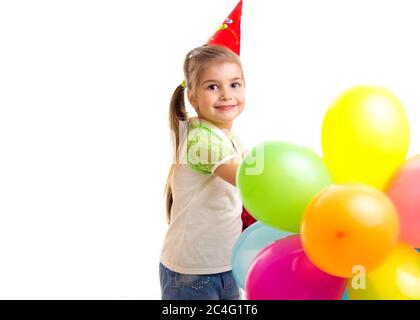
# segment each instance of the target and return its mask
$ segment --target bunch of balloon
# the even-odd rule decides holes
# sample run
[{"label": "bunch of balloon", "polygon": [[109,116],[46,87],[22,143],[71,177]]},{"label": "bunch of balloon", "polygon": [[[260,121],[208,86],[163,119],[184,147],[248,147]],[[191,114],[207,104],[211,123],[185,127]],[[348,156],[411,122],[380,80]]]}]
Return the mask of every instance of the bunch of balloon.
[{"label": "bunch of balloon", "polygon": [[[248,299],[342,299],[345,292],[346,299],[420,299],[420,254],[414,249],[420,247],[420,156],[405,161],[409,145],[409,125],[403,106],[396,96],[385,88],[373,86],[356,86],[342,93],[327,110],[322,127],[322,139],[323,159],[305,147],[278,141],[269,141],[255,147],[242,162],[237,173],[237,183],[244,206],[259,222],[254,228],[262,228],[259,234],[250,228],[249,233],[244,232],[236,244],[232,258],[234,275],[242,265],[240,282]],[[255,243],[259,243],[243,263],[240,259]],[[275,228],[269,237],[264,228]]]},{"label": "bunch of balloon", "polygon": [[302,146],[280,141],[267,141],[253,148],[241,164],[237,173],[237,183],[244,206],[258,221],[243,232],[234,247],[232,258],[232,267],[234,276],[239,284],[244,290],[247,299],[269,300],[292,299],[341,299],[345,290],[347,279],[330,275],[317,268],[308,258],[304,251],[298,234],[304,209],[316,194],[332,183],[331,176],[322,159],[314,152]]},{"label": "bunch of balloon", "polygon": [[420,257],[415,248],[420,246],[420,156],[406,160],[409,144],[409,123],[402,103],[392,92],[382,87],[365,85],[351,88],[342,93],[329,108],[325,116],[322,128],[322,144],[325,161],[332,175],[335,186],[328,188],[318,195],[307,208],[303,219],[301,232],[303,245],[310,259],[319,267],[328,273],[349,278],[348,287],[349,299],[420,299]]}]

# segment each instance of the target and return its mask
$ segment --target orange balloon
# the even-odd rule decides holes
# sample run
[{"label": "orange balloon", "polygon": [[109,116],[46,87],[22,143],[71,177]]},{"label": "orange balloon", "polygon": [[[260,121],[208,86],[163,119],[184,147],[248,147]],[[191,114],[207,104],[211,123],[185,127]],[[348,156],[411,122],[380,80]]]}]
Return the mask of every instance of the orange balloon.
[{"label": "orange balloon", "polygon": [[351,277],[362,268],[367,272],[380,265],[398,243],[399,223],[396,211],[392,203],[385,194],[373,188],[362,185],[333,185],[326,188],[317,195],[306,208],[301,225],[301,236],[304,249],[311,261],[320,269],[330,274],[341,277]]}]

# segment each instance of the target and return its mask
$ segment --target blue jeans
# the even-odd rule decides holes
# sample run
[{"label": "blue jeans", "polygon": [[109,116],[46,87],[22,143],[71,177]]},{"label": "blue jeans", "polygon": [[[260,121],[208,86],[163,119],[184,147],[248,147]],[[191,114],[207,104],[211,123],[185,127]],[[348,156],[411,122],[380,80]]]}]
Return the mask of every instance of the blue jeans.
[{"label": "blue jeans", "polygon": [[241,298],[239,288],[234,278],[232,271],[230,271],[214,274],[199,275],[183,274],[172,271],[160,263],[159,268],[160,281],[162,300],[240,300]]}]

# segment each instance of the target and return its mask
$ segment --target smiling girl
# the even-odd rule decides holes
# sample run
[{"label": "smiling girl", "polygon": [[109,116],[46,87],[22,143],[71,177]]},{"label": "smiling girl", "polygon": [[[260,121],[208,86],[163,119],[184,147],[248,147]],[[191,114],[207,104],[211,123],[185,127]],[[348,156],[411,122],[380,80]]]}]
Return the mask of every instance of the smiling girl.
[{"label": "smiling girl", "polygon": [[[169,224],[160,257],[160,279],[162,299],[215,299],[219,300],[240,299],[240,291],[232,274],[231,257],[232,249],[242,230],[242,204],[235,183],[236,172],[241,161],[245,155],[245,150],[237,137],[232,130],[234,120],[242,113],[245,103],[245,83],[242,66],[238,55],[225,47],[214,45],[207,45],[197,48],[188,53],[184,61],[184,71],[185,81],[175,89],[171,100],[169,113],[170,128],[175,137],[175,158],[168,176],[166,189],[167,219]],[[197,117],[189,117],[186,111],[184,99],[185,90],[190,103],[197,113]]]}]

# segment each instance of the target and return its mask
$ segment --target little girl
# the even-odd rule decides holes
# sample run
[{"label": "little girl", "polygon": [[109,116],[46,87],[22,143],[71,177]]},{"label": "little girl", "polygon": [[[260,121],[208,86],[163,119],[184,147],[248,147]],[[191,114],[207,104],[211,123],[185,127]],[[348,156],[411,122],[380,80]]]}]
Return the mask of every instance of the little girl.
[{"label": "little girl", "polygon": [[[238,55],[225,47],[214,45],[206,45],[197,48],[188,53],[184,62],[184,72],[185,80],[175,90],[171,100],[169,116],[171,130],[175,137],[175,158],[169,174],[166,189],[167,219],[169,224],[160,257],[160,279],[162,299],[199,299],[236,300],[240,299],[240,291],[231,271],[231,255],[233,247],[242,230],[242,204],[235,183],[237,169],[245,154],[245,150],[232,130],[233,121],[243,112],[245,101],[245,82],[241,63]],[[188,100],[197,113],[197,117],[188,117],[184,102],[184,90],[187,90]]]}]

